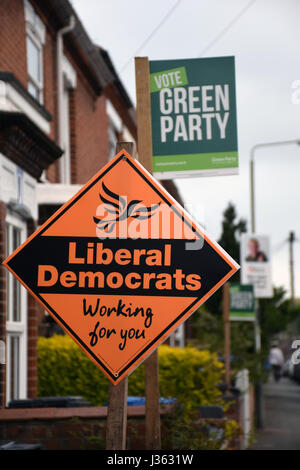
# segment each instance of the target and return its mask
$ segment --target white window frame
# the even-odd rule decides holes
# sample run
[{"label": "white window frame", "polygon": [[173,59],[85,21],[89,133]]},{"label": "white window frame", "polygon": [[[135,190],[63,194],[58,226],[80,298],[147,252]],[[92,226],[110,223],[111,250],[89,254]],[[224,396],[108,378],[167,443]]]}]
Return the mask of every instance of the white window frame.
[{"label": "white window frame", "polygon": [[28,0],[24,0],[25,15],[26,25],[26,41],[27,59],[28,59],[27,37],[31,40],[37,48],[39,53],[39,75],[40,79],[37,81],[34,77],[30,76],[28,65],[28,60],[27,63],[27,67],[29,79],[28,82],[28,91],[30,81],[38,90],[38,100],[42,105],[43,101],[44,82],[43,63],[43,46],[45,43],[45,34],[46,28],[32,6]]},{"label": "white window frame", "polygon": [[117,131],[111,119],[109,117],[109,127],[108,131],[109,143],[109,162],[115,156],[116,152],[116,145],[118,140],[116,135]]},{"label": "white window frame", "polygon": [[[10,309],[10,305],[12,305],[12,289],[9,290],[9,298],[7,299],[8,315],[6,323],[6,399],[7,403],[14,398],[12,395],[10,380],[12,368],[10,356],[11,345],[13,337],[19,337],[19,355],[18,359],[19,369],[18,382],[19,386],[17,398],[27,398],[27,293],[25,288],[20,285],[20,320],[15,321],[11,318]],[[26,238],[26,230],[27,232],[26,222],[16,215],[8,212],[6,219],[6,223],[9,227],[9,231],[10,233],[13,226],[20,230],[20,243],[24,242]],[[12,240],[5,240],[8,245],[8,252],[11,252]],[[8,273],[9,282],[11,286],[12,274]],[[9,235],[11,238],[11,233]]]},{"label": "white window frame", "polygon": [[60,184],[71,185],[71,148],[70,125],[70,91],[75,89],[77,85],[77,75],[75,70],[72,65],[64,54],[62,56],[62,66],[63,84],[62,107],[62,116],[61,116],[63,123],[61,140],[62,138],[62,147],[64,152],[60,158]]},{"label": "white window frame", "polygon": [[37,88],[38,92],[38,96],[37,98],[33,95],[42,105],[43,101],[43,91],[44,87],[43,66],[43,46],[29,28],[27,32],[26,40],[27,60],[28,58],[28,51],[27,42],[29,38],[36,47],[38,51],[38,58],[39,76],[39,80],[37,80],[33,77],[30,74],[29,66],[27,61],[28,81],[28,90],[29,92],[29,87],[30,81],[33,85],[33,86]]},{"label": "white window frame", "polygon": [[60,159],[60,167],[61,177],[60,179],[62,184],[71,184],[71,153],[70,130],[70,114],[69,109],[70,95],[69,97],[70,88],[67,81],[64,76],[64,83],[62,105],[62,116],[64,124],[63,129],[63,148],[64,152]]}]

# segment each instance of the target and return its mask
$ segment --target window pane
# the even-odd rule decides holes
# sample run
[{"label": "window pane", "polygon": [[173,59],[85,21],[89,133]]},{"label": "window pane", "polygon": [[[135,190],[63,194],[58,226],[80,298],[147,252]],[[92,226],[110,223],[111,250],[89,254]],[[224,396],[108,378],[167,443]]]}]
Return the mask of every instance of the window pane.
[{"label": "window pane", "polygon": [[116,133],[114,128],[110,123],[109,130],[109,160],[110,160],[115,156],[116,152],[116,148],[117,138]]},{"label": "window pane", "polygon": [[[11,273],[7,272],[6,275],[6,289],[7,321],[21,322],[21,286],[19,282]],[[6,257],[10,255],[12,252],[18,248],[21,242],[21,230],[13,225],[7,224],[6,227]]]},{"label": "window pane", "polygon": [[[12,303],[13,301],[12,310],[13,316],[12,320],[15,321],[20,321],[21,319],[20,310],[21,312],[21,287],[19,281],[13,276],[12,282],[13,296]],[[16,227],[12,227],[12,251],[16,250],[19,247],[20,243],[21,236],[20,229]]]},{"label": "window pane", "polygon": [[10,383],[10,399],[19,399],[19,389],[20,367],[20,359],[19,355],[20,345],[20,340],[19,336],[10,336],[10,349],[9,354],[10,368],[9,366],[10,371],[10,375],[9,379]]},{"label": "window pane", "polygon": [[20,243],[21,234],[20,233],[20,229],[16,227],[13,227],[13,251],[14,251],[19,247]]},{"label": "window pane", "polygon": [[27,57],[28,71],[29,75],[35,82],[39,83],[40,79],[40,51],[39,49],[34,43],[28,35],[27,38]]},{"label": "window pane", "polygon": [[31,95],[38,100],[39,100],[39,88],[30,81],[29,80],[28,86],[28,90]]},{"label": "window pane", "polygon": [[[10,319],[10,287],[12,276],[9,272],[10,271],[6,270],[6,309],[7,321],[11,320]],[[6,224],[6,258],[9,256],[10,252],[10,228],[9,224]]]},{"label": "window pane", "polygon": [[18,280],[14,277],[13,278],[13,316],[12,320],[16,322],[20,321],[21,320],[20,315],[20,306],[21,308],[20,301],[20,293],[21,295],[20,288],[20,284]]}]

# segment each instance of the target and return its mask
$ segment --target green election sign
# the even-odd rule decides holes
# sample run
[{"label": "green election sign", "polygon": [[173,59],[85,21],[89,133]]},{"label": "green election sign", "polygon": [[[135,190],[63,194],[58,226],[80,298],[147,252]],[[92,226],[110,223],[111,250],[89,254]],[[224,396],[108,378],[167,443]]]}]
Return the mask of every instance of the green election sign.
[{"label": "green election sign", "polygon": [[241,321],[255,321],[255,302],[253,285],[230,284],[230,320]]},{"label": "green election sign", "polygon": [[160,61],[150,61],[150,81],[153,157],[153,172],[156,177],[162,179],[170,179],[191,176],[210,176],[222,174],[238,174],[237,118],[236,114],[235,65],[234,57],[218,57],[216,58],[187,59]]}]

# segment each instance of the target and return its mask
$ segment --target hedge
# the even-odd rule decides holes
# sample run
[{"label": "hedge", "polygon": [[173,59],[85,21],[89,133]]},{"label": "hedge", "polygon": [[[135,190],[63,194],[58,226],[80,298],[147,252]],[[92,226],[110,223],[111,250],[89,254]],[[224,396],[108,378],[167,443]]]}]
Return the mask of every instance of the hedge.
[{"label": "hedge", "polygon": [[[78,395],[89,401],[93,405],[103,405],[108,400],[108,380],[104,375],[92,362],[70,337],[63,335],[57,335],[50,338],[39,337],[38,342],[38,393],[39,397]],[[200,351],[192,347],[187,347],[183,349],[162,345],[158,348],[159,356],[159,367],[160,395],[166,398],[176,397],[178,401],[185,404],[188,409],[201,405],[221,403],[221,394],[217,386],[222,381],[223,369],[223,364],[218,361],[216,355],[207,351]],[[142,363],[130,376],[128,394],[132,396],[144,396],[144,367]]]}]

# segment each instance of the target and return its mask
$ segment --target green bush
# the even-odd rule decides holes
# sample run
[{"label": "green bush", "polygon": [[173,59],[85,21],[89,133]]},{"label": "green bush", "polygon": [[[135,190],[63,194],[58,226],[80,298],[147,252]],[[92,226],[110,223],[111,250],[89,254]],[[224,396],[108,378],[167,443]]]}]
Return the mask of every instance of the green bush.
[{"label": "green bush", "polygon": [[[59,335],[49,338],[40,337],[38,341],[38,396],[56,396],[79,395],[90,401],[92,405],[102,405],[108,400],[108,380],[76,344],[72,339],[64,335]],[[161,345],[159,349],[159,368],[160,394],[164,397],[176,397],[179,402],[185,404],[185,408],[189,410],[200,405],[221,403],[220,390],[216,387],[222,381],[223,366],[217,359],[216,355],[206,351],[200,351],[192,347],[187,347],[183,349]],[[142,363],[129,377],[129,387],[128,394],[134,396],[144,396],[144,367]]]}]

